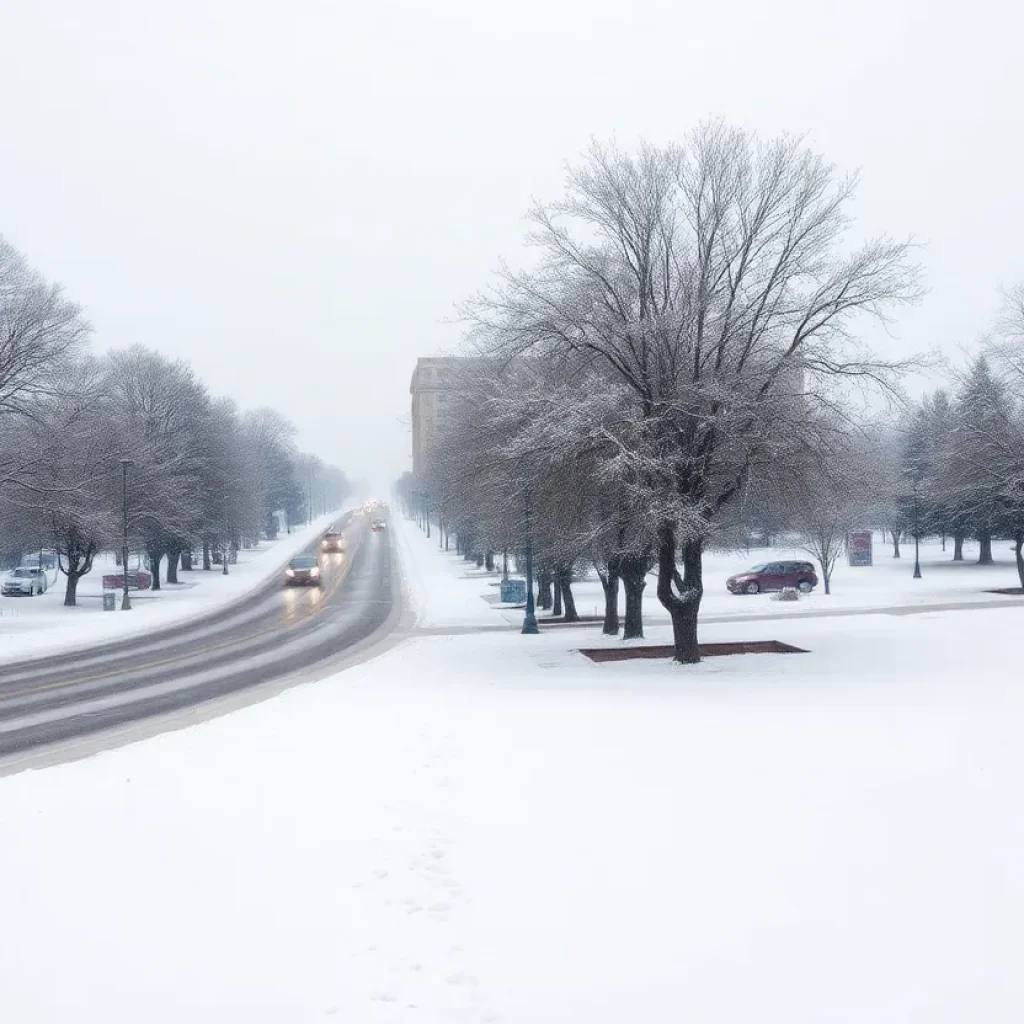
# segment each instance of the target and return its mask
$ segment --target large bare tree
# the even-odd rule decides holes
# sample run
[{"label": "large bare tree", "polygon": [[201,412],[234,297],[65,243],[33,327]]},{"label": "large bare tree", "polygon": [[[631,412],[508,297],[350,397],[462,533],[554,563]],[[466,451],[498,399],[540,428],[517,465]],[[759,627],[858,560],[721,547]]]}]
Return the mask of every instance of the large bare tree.
[{"label": "large bare tree", "polygon": [[909,243],[880,237],[856,246],[849,241],[847,208],[856,184],[794,138],[763,140],[715,121],[694,131],[683,146],[643,147],[634,155],[595,142],[579,166],[569,170],[563,200],[533,208],[531,241],[540,255],[535,267],[523,273],[504,268],[495,286],[466,304],[464,312],[478,347],[506,358],[537,350],[572,352],[603,367],[631,396],[638,421],[629,453],[648,508],[657,519],[658,596],[672,618],[677,660],[698,661],[697,618],[703,590],[702,554],[720,512],[740,492],[754,466],[771,460],[774,445],[788,445],[803,426],[809,405],[834,401],[830,380],[839,377],[890,386],[900,360],[875,357],[857,339],[859,318],[884,320],[894,307],[915,299],[921,290]]},{"label": "large bare tree", "polygon": [[66,298],[61,287],[45,280],[6,239],[0,236],[0,417],[26,412],[35,397],[65,393],[68,385],[67,376],[61,372],[89,336],[91,329],[78,306]]}]

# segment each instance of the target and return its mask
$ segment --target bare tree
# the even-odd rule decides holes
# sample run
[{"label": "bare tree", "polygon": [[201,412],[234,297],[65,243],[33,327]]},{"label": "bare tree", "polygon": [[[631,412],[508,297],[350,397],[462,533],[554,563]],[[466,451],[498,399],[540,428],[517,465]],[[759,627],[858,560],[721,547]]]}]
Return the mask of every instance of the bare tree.
[{"label": "bare tree", "polygon": [[838,377],[892,387],[897,362],[873,357],[857,342],[854,331],[860,315],[884,320],[890,309],[919,296],[918,271],[909,261],[909,243],[875,239],[852,251],[845,247],[846,209],[855,185],[795,139],[765,141],[715,122],[692,133],[686,146],[644,147],[634,156],[594,143],[580,167],[570,170],[563,201],[534,209],[532,243],[541,249],[539,267],[527,273],[504,269],[497,286],[464,307],[479,347],[505,357],[539,350],[573,352],[602,366],[630,395],[640,422],[630,454],[648,506],[657,514],[658,597],[671,615],[677,661],[698,661],[697,618],[703,590],[702,554],[719,513],[742,489],[753,467],[802,430],[807,405],[832,401],[828,382]]},{"label": "bare tree", "polygon": [[[113,536],[117,504],[112,494],[118,467],[109,410],[93,389],[86,389],[77,397],[37,398],[31,418],[25,424],[24,443],[33,453],[32,472],[17,483],[13,496],[25,515],[44,526],[58,556],[59,569],[66,576],[65,606],[75,606],[79,581],[92,570],[94,557]],[[90,363],[78,363],[74,370],[84,382],[94,380],[98,374]]]},{"label": "bare tree", "polygon": [[122,456],[133,459],[129,512],[131,526],[148,554],[154,590],[161,588],[161,561],[167,556],[169,582],[176,582],[178,559],[202,521],[201,483],[210,421],[211,404],[208,394],[187,363],[170,360],[139,345],[129,349],[109,353],[104,360],[107,395],[117,427],[118,446]]},{"label": "bare tree", "polygon": [[28,412],[34,399],[62,394],[68,390],[68,376],[62,371],[80,351],[91,331],[78,306],[66,299],[60,286],[48,282],[28,265],[23,256],[0,235],[0,418]]}]

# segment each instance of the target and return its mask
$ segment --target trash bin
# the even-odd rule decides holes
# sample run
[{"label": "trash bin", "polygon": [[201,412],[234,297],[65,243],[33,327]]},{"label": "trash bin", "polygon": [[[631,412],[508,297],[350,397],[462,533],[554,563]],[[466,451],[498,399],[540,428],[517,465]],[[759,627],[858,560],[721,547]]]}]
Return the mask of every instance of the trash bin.
[{"label": "trash bin", "polygon": [[104,591],[103,596],[103,611],[111,611],[116,610],[116,594],[111,591]]}]

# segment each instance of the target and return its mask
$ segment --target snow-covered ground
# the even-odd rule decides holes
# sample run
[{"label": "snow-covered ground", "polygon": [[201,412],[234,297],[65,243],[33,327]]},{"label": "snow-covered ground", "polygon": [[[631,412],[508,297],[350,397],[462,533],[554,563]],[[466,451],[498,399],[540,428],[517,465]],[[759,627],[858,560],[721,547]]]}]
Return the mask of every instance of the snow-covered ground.
[{"label": "snow-covered ground", "polygon": [[[873,566],[851,568],[844,559],[835,568],[830,596],[822,587],[792,603],[775,602],[770,595],[732,595],[724,585],[729,576],[763,563],[784,560],[812,560],[806,552],[793,547],[752,548],[749,553],[712,551],[705,554],[704,587],[701,615],[705,621],[758,615],[799,616],[825,611],[862,610],[913,606],[972,603],[1013,604],[1013,600],[990,591],[1019,586],[1012,549],[1008,541],[994,544],[994,564],[979,567],[977,543],[964,543],[964,562],[952,562],[952,542],[944,552],[939,541],[931,539],[921,545],[922,579],[913,579],[914,545],[904,543],[900,560],[892,558],[892,548],[875,535]],[[522,621],[522,613],[497,604],[499,574],[482,572],[452,552],[438,552],[438,558],[448,569],[433,582],[432,599],[422,603],[423,624],[440,627],[471,623],[491,626]],[[572,584],[578,612],[583,616],[603,615],[604,599],[596,574]],[[652,574],[644,594],[644,618],[648,623],[668,623],[668,615],[656,597],[656,576]],[[428,540],[415,528],[405,531],[405,545],[425,553],[438,549],[436,537]],[[624,611],[624,593],[620,591],[620,611]],[[547,613],[538,611],[542,625]]]},{"label": "snow-covered ground", "polygon": [[705,639],[780,639],[811,653],[720,658],[690,669],[652,661],[593,665],[572,649],[598,640],[594,630],[560,628],[538,636],[459,630],[500,616],[480,619],[449,560],[408,526],[395,526],[421,622],[450,634],[417,636],[363,666],[221,719],[76,763],[0,780],[0,982],[5,1018],[24,1024],[72,1020],[109,1022],[409,1022],[799,1024],[1009,1024],[1023,1019],[1024,822],[1015,811],[1024,765],[1019,735],[1024,705],[1017,669],[1024,605],[978,612],[715,623],[704,628]]},{"label": "snow-covered ground", "polygon": [[338,518],[339,512],[333,512],[272,542],[265,541],[251,549],[239,550],[237,564],[229,564],[229,576],[223,576],[220,565],[209,571],[179,572],[179,585],[162,583],[160,591],[133,591],[131,613],[102,612],[102,575],[119,573],[112,556],[98,557],[91,573],[79,582],[76,607],[64,608],[65,577],[50,573],[50,590],[36,597],[0,597],[0,663],[106,642],[201,617],[254,591]]}]

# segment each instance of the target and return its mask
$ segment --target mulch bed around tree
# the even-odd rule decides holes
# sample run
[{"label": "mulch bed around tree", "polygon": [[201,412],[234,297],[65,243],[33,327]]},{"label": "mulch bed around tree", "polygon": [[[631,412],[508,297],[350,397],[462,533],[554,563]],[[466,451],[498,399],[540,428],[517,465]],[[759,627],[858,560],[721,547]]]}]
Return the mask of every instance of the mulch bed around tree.
[{"label": "mulch bed around tree", "polygon": [[1024,588],[1018,587],[1013,587],[1011,588],[1003,588],[986,591],[988,593],[996,594],[1006,596],[1024,596]]},{"label": "mulch bed around tree", "polygon": [[[768,653],[809,653],[803,649],[777,641],[772,640],[744,642],[703,644],[699,645],[701,658],[743,654]],[[638,659],[648,659],[671,658],[674,653],[674,647],[670,645],[580,649],[580,653],[597,663]]]}]

